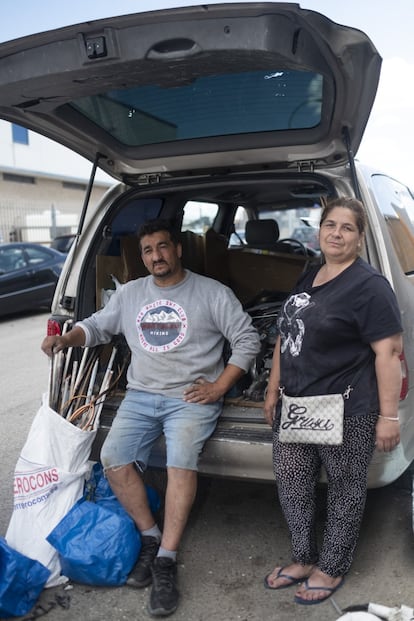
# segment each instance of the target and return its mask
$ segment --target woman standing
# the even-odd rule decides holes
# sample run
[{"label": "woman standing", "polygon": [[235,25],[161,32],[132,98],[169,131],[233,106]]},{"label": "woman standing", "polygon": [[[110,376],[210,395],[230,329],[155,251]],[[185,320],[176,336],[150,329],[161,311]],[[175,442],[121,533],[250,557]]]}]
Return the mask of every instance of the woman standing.
[{"label": "woman standing", "polygon": [[[265,579],[265,588],[280,589],[300,584],[294,599],[296,603],[307,605],[320,603],[328,598],[341,586],[350,567],[358,537],[366,499],[368,467],[375,447],[381,451],[392,451],[399,441],[398,403],[401,384],[401,370],[399,356],[402,352],[401,321],[395,296],[387,280],[358,256],[364,240],[366,217],[362,203],[356,199],[340,198],[329,202],[323,210],[320,225],[320,246],[325,261],[304,274],[285,303],[278,320],[279,331],[264,409],[265,418],[274,430],[273,462],[279,497],[291,536],[292,562],[284,567],[276,567]],[[281,443],[279,439],[280,407],[278,400],[280,385],[291,397],[343,393],[350,383],[352,387],[349,400],[345,400],[343,443],[338,446]],[[327,515],[322,544],[318,550],[315,529],[315,492],[322,465],[327,473]]]}]

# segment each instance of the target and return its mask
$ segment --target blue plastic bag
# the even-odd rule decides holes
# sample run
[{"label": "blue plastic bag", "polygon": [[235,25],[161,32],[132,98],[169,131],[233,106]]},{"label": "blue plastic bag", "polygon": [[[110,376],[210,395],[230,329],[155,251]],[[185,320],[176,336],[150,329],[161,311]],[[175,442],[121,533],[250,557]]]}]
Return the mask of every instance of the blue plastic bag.
[{"label": "blue plastic bag", "polygon": [[9,546],[4,538],[0,537],[0,618],[7,618],[13,616],[21,616],[27,614],[34,606],[50,575],[51,571],[39,562],[27,557],[13,549]]},{"label": "blue plastic bag", "polygon": [[63,575],[76,582],[97,586],[120,586],[125,584],[127,577],[137,560],[141,545],[140,536],[133,521],[124,510],[119,513],[99,504],[82,499],[72,508],[47,537],[48,542],[58,551]]},{"label": "blue plastic bag", "polygon": [[[88,500],[93,501],[119,513],[125,512],[126,513],[122,506],[117,499],[112,490],[107,479],[104,474],[102,466],[98,461],[93,467],[90,477],[86,483],[85,496]],[[158,492],[150,486],[146,485],[147,497],[151,512],[154,514],[159,510],[161,502]]]},{"label": "blue plastic bag", "polygon": [[[59,523],[46,539],[58,552],[63,575],[77,582],[97,586],[119,586],[124,584],[138,557],[141,546],[140,534],[131,518],[116,498],[104,474],[102,466],[98,461],[92,468],[91,475],[86,483],[84,496]],[[158,511],[161,499],[155,489],[146,486],[148,500],[152,513]]]}]

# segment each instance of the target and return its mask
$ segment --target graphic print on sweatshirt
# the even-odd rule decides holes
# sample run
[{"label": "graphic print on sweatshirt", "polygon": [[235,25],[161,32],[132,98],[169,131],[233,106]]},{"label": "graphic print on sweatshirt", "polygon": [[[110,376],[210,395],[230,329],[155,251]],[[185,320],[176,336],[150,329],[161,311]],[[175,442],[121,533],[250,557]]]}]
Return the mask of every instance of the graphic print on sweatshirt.
[{"label": "graphic print on sweatshirt", "polygon": [[184,340],[187,330],[188,325],[187,316],[183,308],[175,302],[170,300],[160,299],[144,306],[139,313],[137,317],[136,322],[140,345],[147,351],[156,353],[169,351],[177,347]]},{"label": "graphic print on sweatshirt", "polygon": [[295,357],[299,355],[301,351],[305,332],[305,325],[300,316],[315,304],[311,302],[311,297],[308,293],[302,292],[302,293],[293,295],[288,298],[283,307],[283,311],[278,320],[278,326],[281,339],[281,353],[283,353],[288,349],[290,354]]}]

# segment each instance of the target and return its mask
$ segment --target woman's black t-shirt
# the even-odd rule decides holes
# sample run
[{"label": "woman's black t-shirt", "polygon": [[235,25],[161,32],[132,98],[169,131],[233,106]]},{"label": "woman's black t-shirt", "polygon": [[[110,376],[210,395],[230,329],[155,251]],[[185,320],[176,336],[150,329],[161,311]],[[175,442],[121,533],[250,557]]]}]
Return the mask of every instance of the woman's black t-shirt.
[{"label": "woman's black t-shirt", "polygon": [[[312,268],[303,275],[284,304],[278,319],[278,327],[281,338],[281,376],[280,385],[285,387],[286,395],[302,396],[343,393],[350,384],[353,389],[345,403],[345,415],[357,415],[378,411],[378,395],[374,364],[375,358],[370,343],[402,332],[400,313],[395,295],[388,281],[371,266],[360,258],[332,280],[315,288],[312,284],[319,267]],[[358,373],[358,377],[354,385],[353,380]]]}]

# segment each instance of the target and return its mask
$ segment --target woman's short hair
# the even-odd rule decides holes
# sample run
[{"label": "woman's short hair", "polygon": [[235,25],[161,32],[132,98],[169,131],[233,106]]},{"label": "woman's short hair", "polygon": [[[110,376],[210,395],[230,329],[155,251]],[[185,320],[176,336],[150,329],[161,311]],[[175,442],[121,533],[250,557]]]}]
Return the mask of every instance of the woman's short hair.
[{"label": "woman's short hair", "polygon": [[363,234],[365,231],[367,220],[365,209],[362,202],[356,198],[342,197],[327,200],[323,208],[320,220],[320,226],[322,224],[332,210],[337,207],[346,208],[353,212],[359,233]]}]

